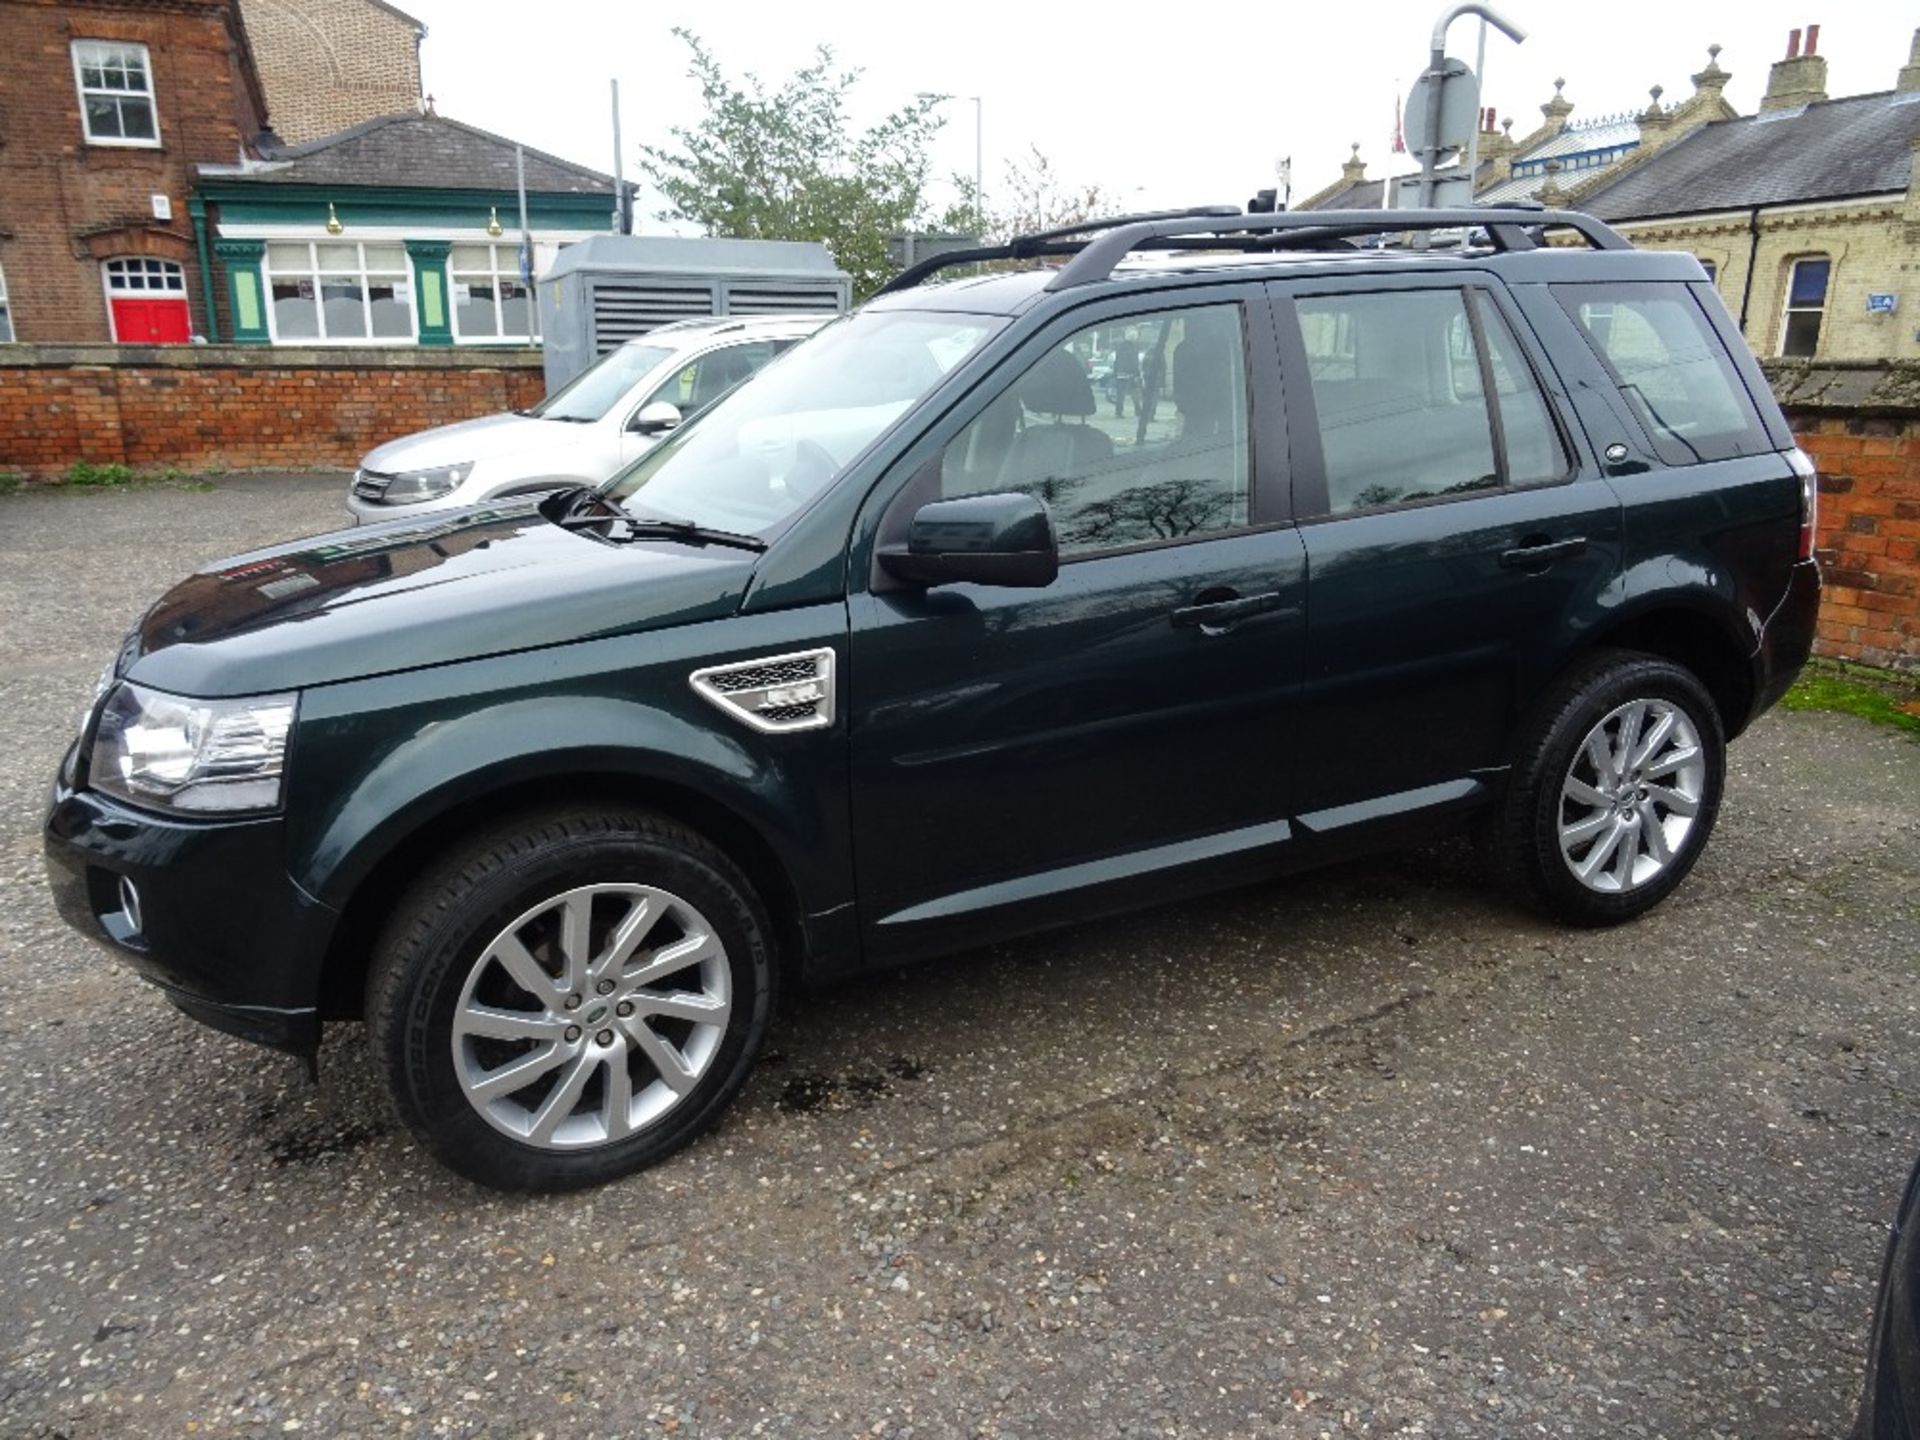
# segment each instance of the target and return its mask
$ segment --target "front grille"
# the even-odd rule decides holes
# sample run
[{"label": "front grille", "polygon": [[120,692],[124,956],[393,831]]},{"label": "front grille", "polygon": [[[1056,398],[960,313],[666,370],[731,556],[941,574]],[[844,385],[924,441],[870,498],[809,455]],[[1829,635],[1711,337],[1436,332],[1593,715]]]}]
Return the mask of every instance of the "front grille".
[{"label": "front grille", "polygon": [[355,472],[351,488],[354,496],[372,503],[384,503],[386,493],[395,477],[391,474],[360,469]]}]

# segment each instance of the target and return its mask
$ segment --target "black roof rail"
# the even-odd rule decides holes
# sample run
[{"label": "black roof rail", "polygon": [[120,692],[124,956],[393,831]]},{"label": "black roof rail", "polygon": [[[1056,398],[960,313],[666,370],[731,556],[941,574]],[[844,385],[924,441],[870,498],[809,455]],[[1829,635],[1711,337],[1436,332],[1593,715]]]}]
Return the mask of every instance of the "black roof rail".
[{"label": "black roof rail", "polygon": [[1632,249],[1630,243],[1601,221],[1580,213],[1518,206],[1512,207],[1288,212],[1240,216],[1231,226],[1197,220],[1150,221],[1104,232],[1083,246],[1047,283],[1047,290],[1057,291],[1105,280],[1125,255],[1161,240],[1197,237],[1214,249],[1213,236],[1223,243],[1218,248],[1281,249],[1378,234],[1445,229],[1483,229],[1498,251],[1537,249],[1532,230],[1571,228],[1599,251]]},{"label": "black roof rail", "polygon": [[1225,220],[1242,214],[1237,206],[1222,204],[1091,219],[1045,231],[1017,236],[1004,243],[944,252],[910,266],[874,292],[878,295],[915,287],[925,278],[944,269],[985,261],[1013,259],[1020,260],[1044,256],[1076,253],[1086,241],[1069,241],[1069,237],[1145,223],[1190,220]]},{"label": "black roof rail", "polygon": [[1048,290],[1062,290],[1107,279],[1126,254],[1146,248],[1187,249],[1276,250],[1355,240],[1372,235],[1445,229],[1481,229],[1499,251],[1536,249],[1535,230],[1571,228],[1597,250],[1631,249],[1630,243],[1601,221],[1577,212],[1546,210],[1534,201],[1496,207],[1244,213],[1234,206],[1210,206],[1092,220],[1015,238],[1002,244],[946,252],[911,266],[875,292],[880,295],[911,288],[941,270],[977,262],[1068,255],[1074,257],[1047,282]]}]

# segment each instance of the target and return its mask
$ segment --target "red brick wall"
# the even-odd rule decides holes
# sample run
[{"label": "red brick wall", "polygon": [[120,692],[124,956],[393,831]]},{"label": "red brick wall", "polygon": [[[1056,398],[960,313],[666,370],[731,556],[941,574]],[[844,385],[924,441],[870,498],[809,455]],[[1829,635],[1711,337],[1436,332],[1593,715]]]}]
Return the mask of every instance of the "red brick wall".
[{"label": "red brick wall", "polygon": [[1826,579],[1817,642],[1820,653],[1877,665],[1920,669],[1920,418],[1799,414],[1789,413],[1801,444],[1815,460],[1821,474],[1818,552]]},{"label": "red brick wall", "polygon": [[302,469],[353,466],[373,445],[438,424],[531,405],[545,393],[538,352],[295,351],[196,346],[163,349],[0,347],[0,472],[54,479],[78,460],[152,468]]},{"label": "red brick wall", "polygon": [[[8,0],[0,5],[0,131],[0,268],[4,268],[15,331],[21,341],[105,341],[111,337],[100,261],[120,255],[152,255],[184,265],[194,329],[204,330],[204,312],[188,207],[196,163],[232,163],[262,127],[240,59],[238,21],[227,0],[171,0],[165,5],[109,0]],[[90,145],[85,140],[70,53],[74,39],[134,40],[148,45],[162,145],[156,149]],[[154,219],[151,196],[168,196],[173,219]]]}]

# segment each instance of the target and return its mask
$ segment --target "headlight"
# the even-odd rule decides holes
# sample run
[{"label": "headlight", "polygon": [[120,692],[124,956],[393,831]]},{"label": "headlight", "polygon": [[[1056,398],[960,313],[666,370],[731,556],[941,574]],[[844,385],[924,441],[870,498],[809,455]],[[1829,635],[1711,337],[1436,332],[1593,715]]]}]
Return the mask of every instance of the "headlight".
[{"label": "headlight", "polygon": [[396,473],[381,497],[386,504],[401,504],[418,503],[448,494],[465,481],[475,462]]},{"label": "headlight", "polygon": [[287,740],[296,712],[297,696],[288,694],[221,700],[182,699],[125,682],[115,688],[101,713],[89,764],[89,780],[96,789],[146,807],[189,813],[234,813],[272,810],[280,803]]}]

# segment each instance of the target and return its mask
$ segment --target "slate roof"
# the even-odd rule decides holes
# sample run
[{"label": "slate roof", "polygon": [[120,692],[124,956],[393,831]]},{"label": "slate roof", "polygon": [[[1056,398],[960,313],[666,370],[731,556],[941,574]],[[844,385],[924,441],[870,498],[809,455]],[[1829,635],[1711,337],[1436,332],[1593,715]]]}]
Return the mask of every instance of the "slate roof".
[{"label": "slate roof", "polygon": [[1701,213],[1904,191],[1911,176],[1911,140],[1920,126],[1920,93],[1882,92],[1827,101],[1795,109],[1708,124],[1650,156],[1621,177],[1580,198],[1581,208],[1607,221]]},{"label": "slate roof", "polygon": [[[409,113],[376,118],[306,144],[275,149],[265,163],[249,167],[244,179],[269,183],[345,186],[384,186],[513,191],[516,183],[514,141],[439,115]],[[612,194],[612,177],[528,147],[524,149],[527,190],[531,193]]]},{"label": "slate roof", "polygon": [[1361,209],[1378,209],[1384,206],[1385,181],[1376,179],[1358,182],[1318,202],[1312,207],[1315,211]]}]

